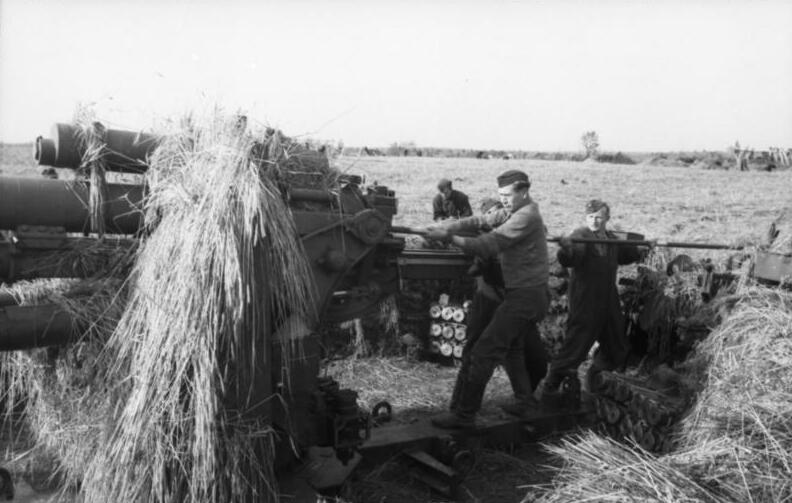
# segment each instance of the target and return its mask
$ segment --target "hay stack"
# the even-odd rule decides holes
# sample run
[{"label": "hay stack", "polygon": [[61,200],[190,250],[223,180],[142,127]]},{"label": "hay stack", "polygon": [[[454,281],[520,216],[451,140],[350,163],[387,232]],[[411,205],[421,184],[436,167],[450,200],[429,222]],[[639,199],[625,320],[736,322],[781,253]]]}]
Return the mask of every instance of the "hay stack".
[{"label": "hay stack", "polygon": [[789,501],[792,497],[792,391],[792,294],[779,290],[747,286],[723,301],[722,307],[730,309],[717,329],[697,347],[694,355],[685,365],[691,376],[699,378],[702,391],[691,413],[681,422],[680,450],[661,457],[655,457],[635,446],[622,446],[592,433],[548,448],[564,460],[565,466],[551,488],[538,495],[533,491],[526,500],[549,502],[572,501],[741,501],[766,502]]},{"label": "hay stack", "polygon": [[[111,316],[107,308],[95,313],[98,303],[86,302],[85,319],[105,321],[96,326],[97,351],[87,351],[85,341],[67,349],[84,355],[84,367],[99,370],[71,387],[61,386],[59,401],[43,395],[29,403],[29,416],[44,415],[52,421],[51,429],[33,425],[39,442],[58,453],[68,486],[80,487],[86,502],[125,501],[277,501],[277,484],[273,474],[273,431],[263,412],[257,379],[270,372],[260,366],[269,356],[269,343],[276,333],[282,337],[283,361],[290,361],[289,352],[301,350],[296,335],[298,323],[285,323],[287,318],[314,321],[311,276],[288,208],[276,185],[289,175],[281,166],[293,166],[281,136],[272,130],[255,138],[237,118],[225,119],[216,114],[201,122],[189,118],[156,149],[147,174],[146,224],[122,298],[117,282],[115,293],[109,296],[121,309]],[[23,387],[28,394],[63,378],[60,374],[30,374]],[[64,433],[64,416],[75,428],[72,435]],[[68,359],[57,364],[71,370]],[[63,406],[71,399],[73,408]]]}]

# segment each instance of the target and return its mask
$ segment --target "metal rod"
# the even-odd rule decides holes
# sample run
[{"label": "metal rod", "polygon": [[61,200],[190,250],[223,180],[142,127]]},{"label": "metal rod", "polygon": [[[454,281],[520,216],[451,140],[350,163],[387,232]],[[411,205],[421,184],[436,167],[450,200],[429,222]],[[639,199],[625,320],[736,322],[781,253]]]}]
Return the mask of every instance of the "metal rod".
[{"label": "metal rod", "polygon": [[[741,250],[745,247],[722,244],[706,243],[678,242],[664,241],[636,240],[608,239],[588,238],[570,238],[571,243],[586,244],[601,244],[621,246],[653,246],[673,248],[710,249]],[[561,237],[548,237],[547,242],[560,242]]]},{"label": "metal rod", "polygon": [[[572,238],[570,242],[582,244],[601,244],[621,246],[655,246],[673,248],[712,249],[737,250],[744,250],[743,246],[735,246],[723,244],[705,243],[676,242],[666,241],[634,240],[581,238]],[[391,231],[395,233],[412,234],[422,236],[426,236],[427,232],[422,229],[405,226],[392,226]],[[558,242],[563,238],[559,237],[547,237],[548,242]]]}]

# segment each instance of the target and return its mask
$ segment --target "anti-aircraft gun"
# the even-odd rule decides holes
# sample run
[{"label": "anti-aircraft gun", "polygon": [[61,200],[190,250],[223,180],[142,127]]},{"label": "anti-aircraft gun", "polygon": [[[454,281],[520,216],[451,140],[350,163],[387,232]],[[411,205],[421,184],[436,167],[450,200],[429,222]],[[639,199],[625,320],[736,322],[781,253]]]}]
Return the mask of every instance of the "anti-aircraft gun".
[{"label": "anti-aircraft gun", "polygon": [[[332,190],[281,186],[281,195],[288,203],[312,274],[315,308],[322,323],[352,319],[377,307],[384,298],[398,290],[400,279],[456,278],[466,271],[471,261],[461,253],[445,250],[405,250],[404,238],[395,232],[391,222],[399,207],[394,192],[383,186],[364,187],[361,177],[341,174]],[[90,187],[87,183],[45,178],[0,177],[0,281],[6,283],[43,278],[84,278],[96,273],[95,267],[78,259],[80,250],[97,241],[95,214],[89,209]],[[346,463],[371,433],[372,413],[358,407],[356,391],[343,389],[330,377],[319,377],[320,356],[317,336],[311,333],[302,340],[303,353],[290,362],[290,382],[283,381],[281,354],[275,337],[262,368],[267,370],[256,381],[253,391],[265,404],[259,412],[272,418],[273,426],[288,434],[276,454],[276,465],[288,465],[293,459],[290,444],[332,446],[339,460]],[[23,306],[10,294],[0,296],[0,352],[65,345],[74,341],[85,327],[55,304]],[[124,251],[135,247],[144,222],[143,206],[145,187],[132,183],[112,183],[107,186],[101,206],[103,242],[109,250]],[[162,140],[158,136],[103,128],[105,170],[133,176],[147,171],[147,158]],[[75,126],[56,123],[49,138],[38,137],[35,146],[35,159],[40,166],[79,169],[86,148]],[[288,161],[300,165],[307,174],[327,167],[327,157],[295,144]],[[264,400],[277,393],[282,400]],[[372,411],[375,417],[383,413],[384,409]]]}]

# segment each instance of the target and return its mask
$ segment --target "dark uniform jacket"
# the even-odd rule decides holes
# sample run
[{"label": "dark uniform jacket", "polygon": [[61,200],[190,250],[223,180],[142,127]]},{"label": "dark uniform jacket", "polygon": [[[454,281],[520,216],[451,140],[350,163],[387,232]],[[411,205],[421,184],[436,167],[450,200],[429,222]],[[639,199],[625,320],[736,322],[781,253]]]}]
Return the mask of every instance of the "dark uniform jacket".
[{"label": "dark uniform jacket", "polygon": [[453,189],[447,199],[443,197],[443,195],[438,193],[433,200],[433,218],[435,221],[449,218],[457,218],[468,217],[472,215],[472,209],[469,202],[468,196],[461,192]]},{"label": "dark uniform jacket", "polygon": [[[561,265],[571,268],[568,296],[569,301],[568,338],[590,347],[594,340],[599,340],[605,357],[613,363],[620,363],[626,356],[628,349],[616,280],[618,266],[639,261],[642,257],[635,246],[613,246],[589,244],[574,244],[566,249],[560,247],[557,257]],[[577,229],[571,234],[571,238],[596,238],[595,234],[585,226]],[[606,230],[606,238],[616,240],[616,235]]]}]

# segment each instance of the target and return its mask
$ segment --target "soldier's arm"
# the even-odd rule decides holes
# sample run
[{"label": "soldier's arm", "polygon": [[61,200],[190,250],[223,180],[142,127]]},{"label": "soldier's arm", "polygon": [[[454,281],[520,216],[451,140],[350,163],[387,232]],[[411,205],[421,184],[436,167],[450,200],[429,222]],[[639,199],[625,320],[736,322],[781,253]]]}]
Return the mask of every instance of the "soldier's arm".
[{"label": "soldier's arm", "polygon": [[443,206],[442,195],[441,197],[438,193],[433,200],[433,218],[435,221],[444,217],[445,216]]},{"label": "soldier's arm", "polygon": [[460,213],[460,217],[467,217],[472,216],[472,209],[469,200],[468,196],[466,194],[460,193],[460,196],[458,204],[458,208]]},{"label": "soldier's arm", "polygon": [[[585,257],[587,250],[587,245],[582,243],[572,243],[567,246],[560,246],[557,254],[557,258],[560,264],[565,267],[579,267],[582,263]],[[590,237],[586,228],[579,228],[572,232],[569,237],[572,239]]]},{"label": "soldier's arm", "polygon": [[538,213],[515,213],[494,230],[478,237],[468,237],[454,236],[452,242],[464,250],[485,257],[493,256],[517,243],[533,232],[539,231],[543,232],[541,221]]}]

